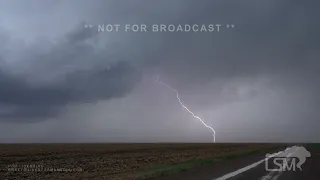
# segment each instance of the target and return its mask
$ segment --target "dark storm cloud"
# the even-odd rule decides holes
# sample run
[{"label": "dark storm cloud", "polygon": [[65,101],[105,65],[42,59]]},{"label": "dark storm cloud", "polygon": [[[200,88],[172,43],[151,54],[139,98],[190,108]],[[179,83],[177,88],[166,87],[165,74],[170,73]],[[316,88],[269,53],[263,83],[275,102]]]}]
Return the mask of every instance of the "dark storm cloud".
[{"label": "dark storm cloud", "polygon": [[[301,3],[291,1],[281,2],[272,1],[264,2],[243,1],[239,2],[222,2],[216,3],[207,1],[207,3],[190,3],[190,10],[185,18],[193,22],[220,23],[234,23],[236,27],[231,33],[226,31],[214,34],[203,33],[191,34],[166,35],[170,36],[163,51],[167,53],[163,57],[159,58],[159,63],[166,72],[170,72],[174,76],[181,75],[181,78],[195,79],[201,81],[216,77],[224,77],[251,76],[259,74],[278,74],[282,75],[291,74],[297,74],[301,76],[315,75],[318,70],[319,64],[317,60],[318,54],[316,50],[319,46],[319,35],[320,25],[315,19],[318,13],[316,3],[305,2]],[[201,5],[205,10],[199,11]],[[313,53],[317,53],[313,57],[309,56]],[[166,56],[172,54],[172,58]]]},{"label": "dark storm cloud", "polygon": [[[240,77],[255,77],[261,75],[270,76],[279,85],[297,90],[303,94],[311,93],[317,99],[318,80],[319,38],[318,34],[320,26],[316,18],[319,14],[316,1],[268,1],[260,2],[252,0],[234,1],[184,1],[160,1],[154,2],[134,1],[122,2],[92,1],[89,6],[86,1],[74,1],[66,12],[81,17],[89,16],[98,23],[104,23],[187,24],[226,24],[231,23],[235,24],[235,29],[212,33],[147,33],[125,34],[119,39],[120,45],[116,46],[112,44],[97,52],[98,46],[94,43],[98,35],[92,31],[77,29],[71,32],[64,32],[63,38],[55,44],[50,42],[40,42],[36,45],[24,49],[22,68],[29,73],[25,76],[14,77],[5,72],[1,73],[1,83],[0,98],[2,105],[15,106],[15,110],[3,113],[3,117],[20,117],[24,116],[34,118],[57,115],[58,109],[69,103],[92,102],[101,99],[109,99],[113,97],[121,97],[129,92],[138,80],[142,69],[146,71],[154,71],[175,80],[175,84],[178,88],[208,82],[215,78],[230,79]],[[92,9],[92,12],[82,11],[78,14],[78,8],[87,7]],[[139,55],[132,56],[128,51],[139,49]],[[30,84],[30,79],[38,79]],[[104,34],[109,37],[115,34]],[[80,24],[84,19],[79,19]],[[127,42],[126,46],[122,42]]]},{"label": "dark storm cloud", "polygon": [[[101,99],[107,99],[121,97],[130,92],[139,78],[139,73],[132,63],[126,60],[120,60],[116,62],[106,63],[101,66],[91,68],[83,69],[71,66],[67,72],[62,71],[61,80],[57,82],[50,82],[46,84],[39,84],[29,83],[26,77],[15,75],[6,71],[0,71],[0,104],[4,107],[12,107],[6,112],[5,108],[0,114],[1,120],[18,121],[31,121],[44,120],[44,118],[57,116],[61,107],[69,104],[91,102]],[[79,59],[87,58],[88,61],[97,59],[97,55],[93,51],[92,46],[86,45],[84,41],[94,36],[93,31],[82,29],[76,29],[74,32],[68,33],[63,41],[51,47],[51,50],[47,53],[37,52],[30,57],[28,62],[35,66],[39,66],[49,73],[52,69],[58,72],[65,64],[74,63]]]},{"label": "dark storm cloud", "polygon": [[137,73],[135,71],[127,62],[120,62],[109,69],[105,69],[98,71],[88,71],[74,72],[65,76],[66,80],[61,84],[42,87],[33,87],[20,80],[9,78],[4,75],[1,76],[1,81],[0,100],[2,105],[11,106],[16,107],[15,110],[8,113],[0,113],[2,120],[8,120],[19,117],[25,119],[33,118],[32,120],[36,120],[35,118],[43,118],[47,116],[54,116],[58,108],[69,103],[75,103],[92,102],[101,99],[109,99],[123,96],[131,90],[138,79]]}]

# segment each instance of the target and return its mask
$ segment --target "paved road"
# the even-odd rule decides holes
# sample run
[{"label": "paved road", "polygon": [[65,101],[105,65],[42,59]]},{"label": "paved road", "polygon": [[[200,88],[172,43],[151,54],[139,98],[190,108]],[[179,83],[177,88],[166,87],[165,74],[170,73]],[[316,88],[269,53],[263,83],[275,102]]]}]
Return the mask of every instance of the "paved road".
[{"label": "paved road", "polygon": [[282,173],[279,177],[278,180],[320,180],[320,150],[311,150],[311,158],[307,159],[306,163],[302,166],[302,171],[298,171],[294,172],[290,171]]},{"label": "paved road", "polygon": [[[311,149],[307,146],[303,146],[311,153],[311,157],[307,158],[305,163],[301,166],[302,170],[296,169],[296,171],[293,171],[293,167],[290,171],[285,171],[269,172],[265,170],[266,164],[265,158],[265,154],[260,154],[248,157],[241,158],[224,162],[221,163],[198,168],[180,173],[162,177],[155,180],[320,180],[320,149]],[[278,166],[272,165],[269,168],[273,169]],[[284,156],[278,154],[274,154],[276,156],[278,155],[282,157]],[[295,153],[291,152],[288,157]],[[268,162],[273,162],[270,158]],[[298,162],[298,159],[294,159]],[[275,152],[269,152],[272,153],[277,153]]]}]

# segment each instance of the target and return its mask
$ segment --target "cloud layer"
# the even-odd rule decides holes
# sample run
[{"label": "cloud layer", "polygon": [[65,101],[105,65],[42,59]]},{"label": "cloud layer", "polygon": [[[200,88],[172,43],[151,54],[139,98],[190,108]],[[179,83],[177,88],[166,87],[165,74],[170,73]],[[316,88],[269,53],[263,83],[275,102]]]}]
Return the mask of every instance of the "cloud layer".
[{"label": "cloud layer", "polygon": [[[152,2],[134,1],[130,2],[102,1],[40,1],[34,0],[27,4],[15,1],[2,1],[0,7],[0,119],[4,129],[20,129],[18,134],[3,137],[2,141],[82,141],[169,141],[210,141],[210,135],[204,127],[183,112],[170,92],[154,83],[154,77],[158,75],[166,82],[179,90],[184,102],[216,128],[220,135],[220,141],[319,141],[317,132],[319,99],[319,54],[318,49],[320,24],[316,21],[318,3],[311,1],[277,1],[259,2],[248,0],[239,2],[215,1],[166,1]],[[100,24],[235,24],[235,29],[223,29],[219,32],[187,33],[121,32],[99,33],[94,29],[83,28],[85,23]],[[39,129],[38,125],[54,134],[60,134],[59,137],[39,131],[27,139],[28,129]],[[37,140],[36,135],[44,137]],[[61,128],[62,121],[65,127]]]}]

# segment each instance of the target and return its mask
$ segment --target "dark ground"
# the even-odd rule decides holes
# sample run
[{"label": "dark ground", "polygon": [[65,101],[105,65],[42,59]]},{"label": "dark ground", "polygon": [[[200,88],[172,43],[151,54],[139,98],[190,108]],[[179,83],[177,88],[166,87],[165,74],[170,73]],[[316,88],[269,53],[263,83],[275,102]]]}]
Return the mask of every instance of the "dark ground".
[{"label": "dark ground", "polygon": [[281,146],[278,144],[244,144],[238,143],[230,144],[216,143],[218,144],[208,143],[175,143],[167,144],[163,143],[145,144],[139,144],[133,143],[131,144],[0,144],[0,179],[12,179],[16,180],[25,179],[57,180],[68,179],[84,179],[97,180],[101,179],[114,180],[132,180],[145,175],[145,173],[158,168],[169,167],[174,164],[178,164],[190,161],[195,161],[210,158],[215,158],[221,155],[239,153],[258,150],[265,149],[275,146]]},{"label": "dark ground", "polygon": [[[307,159],[306,163],[302,165],[302,172],[298,168],[296,172],[288,171],[280,173],[270,173],[265,170],[265,162],[251,169],[229,179],[232,180],[295,180],[320,180],[320,148],[313,145],[304,145],[305,148],[311,153],[311,157]],[[207,166],[203,167],[199,167],[192,170],[155,179],[156,180],[213,180],[221,177],[228,173],[233,172],[244,167],[252,164],[261,160],[265,158],[265,153],[261,153],[254,155],[240,158]]]}]

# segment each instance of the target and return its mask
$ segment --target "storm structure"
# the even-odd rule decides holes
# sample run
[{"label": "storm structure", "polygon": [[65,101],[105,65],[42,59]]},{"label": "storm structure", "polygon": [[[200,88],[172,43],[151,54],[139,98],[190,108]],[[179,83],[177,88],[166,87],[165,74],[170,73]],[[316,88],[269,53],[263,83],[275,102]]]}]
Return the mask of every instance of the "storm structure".
[{"label": "storm structure", "polygon": [[[320,44],[320,31],[318,3],[314,1],[260,1],[248,0],[236,1],[182,0],[148,1],[136,0],[132,1],[76,0],[67,1],[33,0],[23,1],[5,0],[0,2],[0,143],[34,142],[212,142],[212,132],[183,110],[170,90],[154,82],[155,76],[160,75],[163,81],[178,90],[185,104],[216,130],[216,142],[319,142],[320,112],[319,50]],[[85,28],[89,24],[93,26],[100,24],[177,24],[221,24],[220,31],[204,32],[98,32],[95,27]],[[234,28],[224,28],[231,23]]]}]

